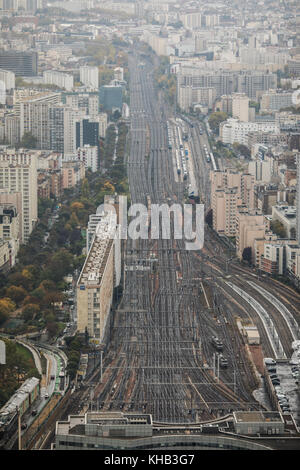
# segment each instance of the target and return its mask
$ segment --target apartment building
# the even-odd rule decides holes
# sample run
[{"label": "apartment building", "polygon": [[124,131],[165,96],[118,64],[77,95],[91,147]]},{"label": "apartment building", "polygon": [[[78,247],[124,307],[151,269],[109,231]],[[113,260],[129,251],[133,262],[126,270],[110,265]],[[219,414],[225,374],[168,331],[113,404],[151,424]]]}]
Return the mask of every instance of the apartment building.
[{"label": "apartment building", "polygon": [[41,149],[50,149],[50,117],[49,110],[51,105],[57,104],[60,100],[60,93],[42,93],[32,97],[30,96],[19,102],[19,105],[16,109],[16,113],[20,118],[20,136],[21,140],[25,133],[31,133],[37,140],[37,147]]},{"label": "apartment building", "polygon": [[99,92],[71,92],[69,93],[64,93],[62,97],[62,101],[66,104],[67,107],[71,108],[75,108],[83,111],[86,116],[94,117],[98,117],[99,107]]},{"label": "apartment building", "polygon": [[244,250],[247,248],[251,248],[251,257],[252,263],[256,263],[255,248],[255,239],[262,239],[265,237],[266,229],[266,225],[265,216],[258,210],[252,210],[245,206],[240,206],[237,211],[236,222],[236,252],[237,256],[241,261],[243,258]]},{"label": "apartment building", "polygon": [[14,145],[17,144],[20,140],[20,117],[15,114],[9,114],[4,117],[5,123],[5,139],[10,145]]},{"label": "apartment building", "polygon": [[248,96],[243,93],[234,93],[232,96],[232,116],[237,119],[241,122],[248,122],[249,120],[249,100]]},{"label": "apartment building", "polygon": [[99,85],[99,72],[98,67],[87,66],[84,66],[80,67],[80,80],[83,84],[89,88],[98,89]]},{"label": "apartment building", "polygon": [[64,161],[62,164],[61,170],[62,184],[62,189],[66,189],[74,187],[74,186],[82,180],[85,176],[85,166],[84,162],[80,161]]},{"label": "apartment building", "polygon": [[20,192],[22,196],[22,206],[21,210],[22,218],[21,222],[22,226],[22,242],[26,243],[37,221],[37,211],[38,207],[37,200],[37,153],[28,151],[26,152],[21,149],[17,151],[13,149],[0,153],[0,190],[2,189],[8,192]]},{"label": "apartment building", "polygon": [[96,172],[99,168],[98,153],[98,147],[96,146],[92,146],[87,144],[82,147],[77,148],[77,160],[83,162],[86,169],[90,168],[92,172]]},{"label": "apartment building", "polygon": [[278,124],[274,121],[250,122],[242,122],[234,118],[230,118],[220,124],[219,129],[220,136],[223,143],[228,144],[232,144],[236,142],[240,144],[247,145],[248,143],[249,134],[253,132],[260,132],[278,134],[280,133],[280,129]]},{"label": "apartment building", "polygon": [[7,91],[13,90],[15,87],[15,73],[9,70],[0,69],[0,83],[1,81],[4,85],[4,89]]},{"label": "apartment building", "polygon": [[261,106],[260,108],[261,112],[272,112],[279,111],[281,109],[293,106],[292,98],[293,92],[291,91],[282,91],[270,90],[269,92],[262,94],[261,101]]},{"label": "apartment building", "polygon": [[297,220],[296,213],[296,206],[289,206],[283,203],[283,204],[272,206],[272,221],[279,221],[283,226],[286,232],[286,238],[292,239],[296,239],[296,224]]},{"label": "apartment building", "polygon": [[103,338],[110,311],[113,296],[115,269],[115,243],[114,239],[117,229],[117,216],[112,212],[108,211],[98,224],[92,242],[91,246],[77,283],[77,330],[82,333],[87,329],[90,338],[95,338],[93,339],[100,344]]},{"label": "apartment building", "polygon": [[10,262],[10,267],[14,266],[17,254],[19,250],[20,242],[21,238],[20,223],[20,214],[17,213],[17,208],[13,205],[0,203],[0,239],[9,242]]},{"label": "apartment building", "polygon": [[45,84],[48,84],[55,85],[68,91],[71,91],[74,87],[74,80],[73,75],[72,75],[62,72],[51,70],[47,71],[43,71],[43,79]]},{"label": "apartment building", "polygon": [[211,171],[210,175],[211,185],[211,205],[213,213],[213,227],[218,233],[233,237],[236,235],[236,222],[237,210],[240,205],[243,204],[247,205],[250,209],[254,209],[254,179],[252,175],[248,174],[242,174],[228,168],[226,171]]}]

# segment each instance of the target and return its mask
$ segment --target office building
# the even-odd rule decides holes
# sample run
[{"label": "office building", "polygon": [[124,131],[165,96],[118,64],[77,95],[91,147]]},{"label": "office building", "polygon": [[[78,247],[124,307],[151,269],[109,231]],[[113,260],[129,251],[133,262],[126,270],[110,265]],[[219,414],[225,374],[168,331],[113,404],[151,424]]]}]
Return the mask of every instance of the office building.
[{"label": "office building", "polygon": [[118,109],[120,110],[122,109],[123,97],[123,90],[122,86],[117,86],[105,85],[100,87],[99,91],[99,95],[100,107],[101,105],[104,110],[110,111],[114,109]]},{"label": "office building", "polygon": [[16,76],[28,76],[30,77],[38,75],[38,56],[37,52],[28,52],[6,51],[2,50],[0,53],[0,69],[3,69],[14,72]]}]

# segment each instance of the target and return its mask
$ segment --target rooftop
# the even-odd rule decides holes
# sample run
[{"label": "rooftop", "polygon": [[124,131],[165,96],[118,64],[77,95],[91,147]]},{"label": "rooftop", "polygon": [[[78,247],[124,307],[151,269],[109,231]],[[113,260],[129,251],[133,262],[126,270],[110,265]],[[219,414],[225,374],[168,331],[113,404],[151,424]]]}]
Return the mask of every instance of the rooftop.
[{"label": "rooftop", "polygon": [[281,414],[278,412],[268,412],[256,411],[250,412],[238,411],[233,413],[234,419],[237,423],[243,422],[245,423],[272,422],[282,422],[283,420]]},{"label": "rooftop", "polygon": [[96,228],[96,232],[90,249],[81,273],[78,281],[78,285],[100,285],[105,268],[107,259],[111,250],[116,231],[117,220],[116,215],[111,212],[108,212],[105,217],[101,218]]}]

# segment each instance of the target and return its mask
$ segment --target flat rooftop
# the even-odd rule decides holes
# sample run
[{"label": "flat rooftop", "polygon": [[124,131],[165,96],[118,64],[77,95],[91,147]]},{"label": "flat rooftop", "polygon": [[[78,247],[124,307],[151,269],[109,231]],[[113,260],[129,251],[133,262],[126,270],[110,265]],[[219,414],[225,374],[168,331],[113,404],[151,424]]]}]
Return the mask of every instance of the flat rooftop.
[{"label": "flat rooftop", "polygon": [[250,423],[267,422],[283,422],[282,415],[278,412],[267,412],[257,411],[249,412],[239,411],[233,413],[235,421],[238,423],[245,422],[245,423],[252,422]]}]

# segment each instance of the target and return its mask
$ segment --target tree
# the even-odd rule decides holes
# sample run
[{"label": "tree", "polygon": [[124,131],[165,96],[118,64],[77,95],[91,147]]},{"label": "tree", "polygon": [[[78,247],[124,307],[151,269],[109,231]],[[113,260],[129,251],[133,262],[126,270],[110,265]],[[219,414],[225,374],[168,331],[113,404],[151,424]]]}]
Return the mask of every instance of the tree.
[{"label": "tree", "polygon": [[4,298],[0,299],[0,324],[2,324],[8,318],[9,314],[10,313],[15,310],[15,306],[16,307],[13,301],[9,298]]},{"label": "tree", "polygon": [[16,304],[20,304],[25,298],[27,294],[26,290],[22,287],[18,287],[13,285],[6,289],[6,296],[13,300]]},{"label": "tree", "polygon": [[39,313],[40,309],[38,305],[34,304],[28,304],[24,306],[22,310],[22,316],[26,322],[31,320]]},{"label": "tree", "polygon": [[252,261],[252,249],[251,247],[247,247],[245,248],[244,249],[242,255],[243,260],[248,262],[250,265]]},{"label": "tree", "polygon": [[211,227],[212,227],[213,219],[213,213],[212,209],[210,209],[207,214],[205,218],[205,222]]},{"label": "tree", "polygon": [[286,238],[287,236],[286,230],[282,223],[281,222],[277,220],[273,220],[270,224],[270,226],[271,230],[281,238]]},{"label": "tree", "polygon": [[233,145],[234,149],[246,158],[250,159],[251,157],[251,152],[249,148],[245,145],[234,142]]},{"label": "tree", "polygon": [[226,121],[226,120],[228,117],[227,113],[223,112],[214,112],[210,115],[209,120],[209,124],[211,128],[214,132],[218,134],[219,132],[219,127],[220,123]]},{"label": "tree", "polygon": [[33,149],[37,148],[37,138],[33,136],[30,132],[25,132],[20,142],[19,147],[29,149]]}]

